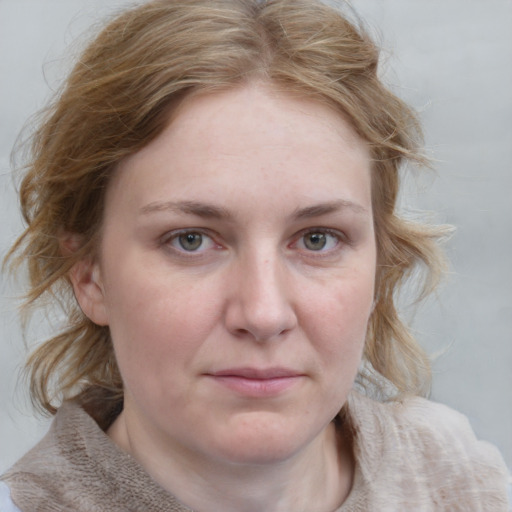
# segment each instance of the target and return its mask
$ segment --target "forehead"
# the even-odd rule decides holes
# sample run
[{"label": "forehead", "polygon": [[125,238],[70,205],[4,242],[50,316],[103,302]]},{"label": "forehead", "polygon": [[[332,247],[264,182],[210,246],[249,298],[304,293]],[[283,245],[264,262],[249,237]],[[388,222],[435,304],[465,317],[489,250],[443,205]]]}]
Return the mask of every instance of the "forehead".
[{"label": "forehead", "polygon": [[[264,185],[269,194],[294,195],[301,200],[311,192],[320,201],[333,201],[332,191],[344,189],[345,196],[358,195],[361,202],[369,201],[370,159],[368,146],[357,134],[343,116],[332,108],[318,101],[282,93],[265,84],[256,83],[235,89],[211,94],[196,94],[185,99],[173,114],[167,127],[157,138],[144,148],[121,163],[111,188],[115,190],[121,186],[126,191],[132,190],[137,196],[133,202],[166,200],[166,195],[224,196],[230,189],[236,194],[242,187],[247,195]],[[200,201],[206,197],[193,197]]]},{"label": "forehead", "polygon": [[[344,115],[326,102],[285,92],[269,84],[261,82],[250,82],[243,86],[216,93],[197,93],[185,98],[172,115],[166,133],[175,139],[177,144],[184,143],[188,146],[194,144],[199,136],[202,141],[209,142],[216,152],[221,148],[233,153],[238,149],[237,144],[243,144],[243,150],[251,148],[259,154],[262,143],[274,146],[281,144],[290,147],[294,139],[302,144],[307,143],[307,147],[325,150],[327,145],[337,146],[339,152],[344,152],[347,158],[369,159],[369,147],[357,134]],[[146,148],[150,150],[167,143],[162,137]],[[324,143],[324,147],[320,148],[320,142]]]}]

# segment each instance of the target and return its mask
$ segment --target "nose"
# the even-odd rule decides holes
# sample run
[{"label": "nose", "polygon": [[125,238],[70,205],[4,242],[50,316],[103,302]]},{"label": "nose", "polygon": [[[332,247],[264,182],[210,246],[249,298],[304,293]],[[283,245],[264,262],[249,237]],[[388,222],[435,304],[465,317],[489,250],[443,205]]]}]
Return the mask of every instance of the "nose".
[{"label": "nose", "polygon": [[225,318],[227,329],[237,337],[250,339],[261,342],[278,339],[293,329],[297,324],[297,318],[292,296],[290,278],[284,265],[276,255],[253,255],[238,264],[230,289],[230,293]]}]

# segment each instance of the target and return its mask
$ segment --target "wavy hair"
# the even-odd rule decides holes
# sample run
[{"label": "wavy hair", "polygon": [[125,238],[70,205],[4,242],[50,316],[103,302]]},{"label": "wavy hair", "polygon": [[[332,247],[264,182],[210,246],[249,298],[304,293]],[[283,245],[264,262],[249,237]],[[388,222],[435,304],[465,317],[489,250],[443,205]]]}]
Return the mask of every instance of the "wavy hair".
[{"label": "wavy hair", "polygon": [[[174,107],[190,93],[230,89],[255,79],[263,80],[284,91],[325,102],[341,112],[370,147],[373,162],[372,193],[378,259],[376,273],[375,307],[369,321],[363,359],[381,376],[391,382],[399,393],[427,394],[430,380],[430,361],[399,316],[395,304],[398,289],[418,266],[424,267],[426,276],[418,291],[423,296],[434,288],[444,265],[437,241],[444,229],[407,221],[397,216],[396,207],[402,165],[408,161],[425,164],[421,151],[422,133],[414,112],[383,85],[378,75],[379,50],[358,23],[353,23],[340,11],[315,0],[156,0],[128,10],[112,19],[83,52],[54,100],[48,105],[31,140],[30,157],[20,187],[20,200],[26,228],[6,257],[13,270],[26,263],[31,283],[26,302],[27,311],[46,297],[60,302],[68,318],[63,330],[34,350],[27,363],[32,401],[53,414],[60,400],[90,394],[96,389],[108,390],[116,403],[122,400],[123,390],[108,327],[95,325],[83,314],[75,300],[68,274],[77,261],[93,255],[98,247],[106,189],[118,162],[139,150],[162,132]],[[74,252],[61,251],[63,233],[76,233],[83,242]]]}]

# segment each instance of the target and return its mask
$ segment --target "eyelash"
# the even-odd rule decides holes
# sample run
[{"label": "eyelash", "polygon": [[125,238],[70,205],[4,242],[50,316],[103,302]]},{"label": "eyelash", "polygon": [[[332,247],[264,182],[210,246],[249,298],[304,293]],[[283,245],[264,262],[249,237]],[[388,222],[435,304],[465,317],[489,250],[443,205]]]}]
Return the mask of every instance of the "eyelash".
[{"label": "eyelash", "polygon": [[[171,250],[176,254],[185,258],[200,258],[210,249],[223,249],[223,246],[215,241],[215,237],[209,232],[199,228],[197,229],[185,229],[171,232],[163,236],[160,243]],[[310,228],[299,233],[288,246],[290,248],[295,248],[302,242],[303,247],[299,249],[306,254],[310,257],[320,258],[324,256],[330,255],[340,249],[340,245],[345,245],[349,244],[346,235],[342,232],[335,230],[324,228]],[[334,245],[326,250],[322,247],[318,251],[305,247],[306,243],[304,240],[309,235],[319,235],[327,237],[331,237],[331,245],[334,238]],[[180,237],[187,235],[198,235],[202,237],[201,244],[198,248],[200,250],[186,250],[180,242]],[[209,247],[201,249],[201,247],[206,241],[210,241],[208,243]],[[178,248],[175,243],[182,246]],[[326,240],[326,244],[329,244],[329,240]]]},{"label": "eyelash", "polygon": [[[309,235],[320,235],[334,239],[335,243],[333,247],[329,247],[326,251],[323,247],[317,251],[304,247],[302,250],[307,253],[309,257],[315,257],[317,258],[331,255],[342,247],[339,246],[348,243],[347,237],[342,232],[335,230],[324,228],[310,228],[299,233],[299,234],[290,245],[292,248],[301,242],[305,245],[304,239]],[[330,243],[326,240],[326,244]]]},{"label": "eyelash", "polygon": [[[216,242],[213,236],[204,230],[200,229],[182,229],[184,230],[174,231],[165,235],[164,236],[161,241],[162,245],[163,245],[170,249],[175,253],[184,257],[199,257],[203,255],[205,251],[211,248],[221,249],[223,247]],[[205,244],[205,240],[209,240],[209,244],[212,246],[202,250],[186,250],[180,243],[180,237],[187,235],[197,235],[202,236],[201,245]],[[181,247],[174,246],[174,242],[181,245]]]}]

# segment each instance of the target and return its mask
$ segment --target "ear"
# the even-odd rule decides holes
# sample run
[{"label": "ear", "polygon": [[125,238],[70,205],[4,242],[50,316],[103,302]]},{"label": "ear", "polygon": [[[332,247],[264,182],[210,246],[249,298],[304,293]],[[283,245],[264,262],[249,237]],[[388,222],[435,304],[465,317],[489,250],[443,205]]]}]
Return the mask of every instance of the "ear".
[{"label": "ear", "polygon": [[89,257],[77,262],[70,271],[69,277],[73,287],[75,296],[84,314],[93,322],[98,325],[104,326],[109,324],[108,317],[108,311],[106,304],[104,291],[99,264]]}]

